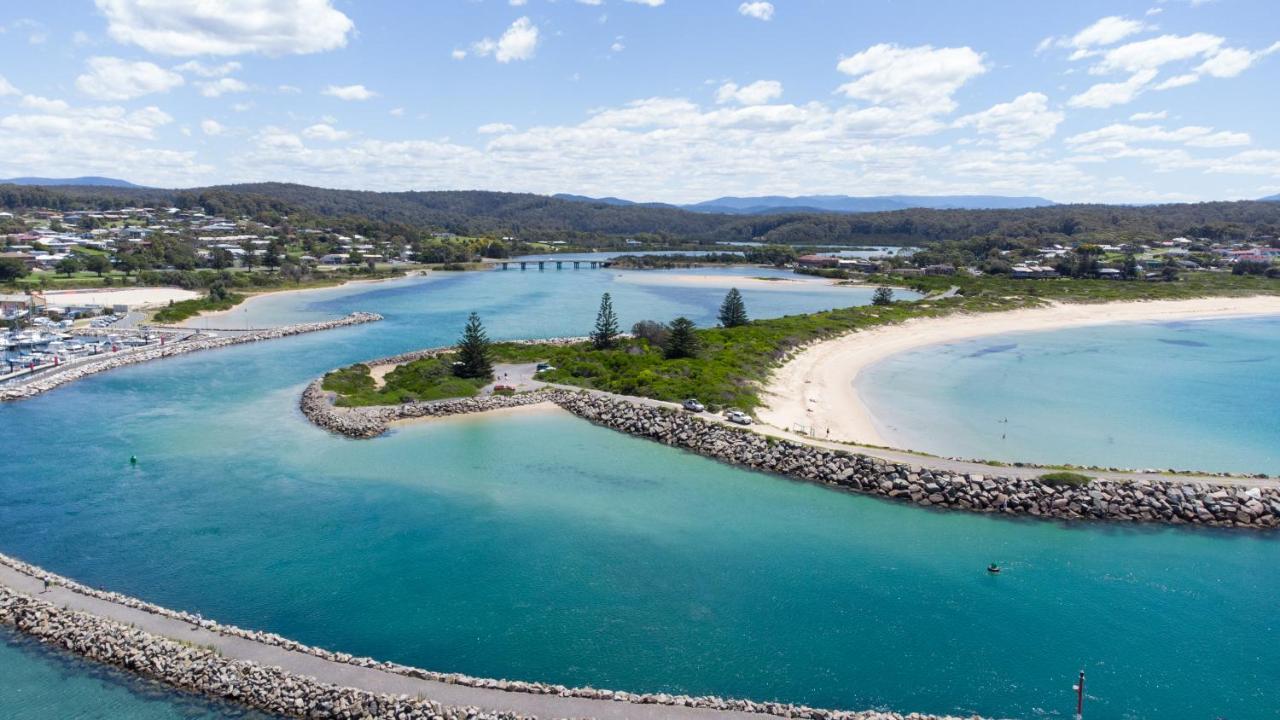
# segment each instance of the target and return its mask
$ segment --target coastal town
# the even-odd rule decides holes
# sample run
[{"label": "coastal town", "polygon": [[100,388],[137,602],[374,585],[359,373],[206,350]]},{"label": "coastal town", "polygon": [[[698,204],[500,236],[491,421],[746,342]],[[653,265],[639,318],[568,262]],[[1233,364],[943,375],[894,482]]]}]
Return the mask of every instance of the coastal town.
[{"label": "coastal town", "polygon": [[1273,642],[1280,583],[1280,211],[1280,33],[1268,0],[1024,3],[610,0],[474,0],[456,3],[330,0],[61,0],[0,4],[0,720],[1209,720],[1277,720],[1280,643]]}]

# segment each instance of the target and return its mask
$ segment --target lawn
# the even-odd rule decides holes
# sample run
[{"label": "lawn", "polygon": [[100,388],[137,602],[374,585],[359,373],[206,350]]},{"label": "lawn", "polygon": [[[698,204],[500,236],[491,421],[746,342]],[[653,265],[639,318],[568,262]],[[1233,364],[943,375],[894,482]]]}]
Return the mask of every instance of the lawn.
[{"label": "lawn", "polygon": [[491,380],[460,378],[453,374],[453,354],[414,361],[396,368],[385,376],[383,388],[377,388],[367,364],[357,364],[326,374],[322,382],[323,389],[337,393],[336,405],[348,407],[399,404],[407,402],[473,397]]}]

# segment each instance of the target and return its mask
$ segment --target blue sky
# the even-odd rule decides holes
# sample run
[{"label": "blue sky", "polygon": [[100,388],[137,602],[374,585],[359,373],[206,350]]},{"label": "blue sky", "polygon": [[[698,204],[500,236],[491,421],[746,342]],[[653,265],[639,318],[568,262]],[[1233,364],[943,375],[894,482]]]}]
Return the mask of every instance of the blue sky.
[{"label": "blue sky", "polygon": [[53,0],[0,7],[0,176],[102,174],[162,187],[273,180],[362,189],[482,189],[619,196],[687,203],[727,194],[1029,194],[1064,201],[1145,202],[1252,198],[1280,192],[1280,130],[1275,122],[1280,84],[1280,28],[1273,0],[1147,0],[1143,2],[925,2],[921,0],[435,0],[392,2],[381,0]]}]

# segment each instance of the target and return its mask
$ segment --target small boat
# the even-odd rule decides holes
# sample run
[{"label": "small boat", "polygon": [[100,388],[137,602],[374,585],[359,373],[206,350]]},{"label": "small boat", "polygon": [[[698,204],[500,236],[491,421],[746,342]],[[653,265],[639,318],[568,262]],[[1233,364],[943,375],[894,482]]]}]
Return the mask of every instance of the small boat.
[{"label": "small boat", "polygon": [[990,563],[986,571],[991,574],[999,574],[1001,571],[1000,567],[994,563]]}]

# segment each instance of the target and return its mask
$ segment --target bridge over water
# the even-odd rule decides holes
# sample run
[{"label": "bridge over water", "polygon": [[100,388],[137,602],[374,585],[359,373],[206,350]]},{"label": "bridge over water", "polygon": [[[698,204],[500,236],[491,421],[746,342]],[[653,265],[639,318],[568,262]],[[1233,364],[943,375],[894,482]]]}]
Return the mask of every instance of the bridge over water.
[{"label": "bridge over water", "polygon": [[531,266],[536,266],[538,270],[546,270],[548,265],[554,265],[556,270],[561,270],[567,265],[571,265],[574,270],[582,269],[585,265],[586,269],[598,269],[610,267],[611,262],[604,260],[515,260],[511,261],[494,261],[494,265],[500,266],[500,270],[508,270],[510,266],[518,265],[520,270],[526,270]]}]

